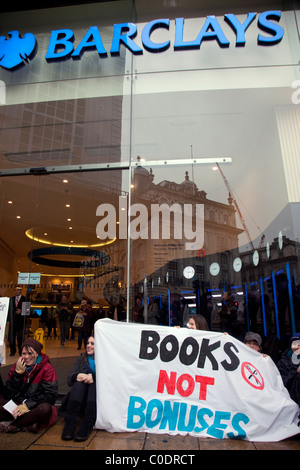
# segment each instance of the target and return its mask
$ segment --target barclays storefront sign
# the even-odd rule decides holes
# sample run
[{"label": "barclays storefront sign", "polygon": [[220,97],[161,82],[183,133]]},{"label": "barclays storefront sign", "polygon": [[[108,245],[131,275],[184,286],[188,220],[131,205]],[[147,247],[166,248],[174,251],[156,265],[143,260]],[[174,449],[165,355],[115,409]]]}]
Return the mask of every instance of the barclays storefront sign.
[{"label": "barclays storefront sign", "polygon": [[[100,57],[119,56],[121,47],[125,47],[133,54],[140,55],[145,50],[152,53],[157,53],[165,51],[173,45],[174,51],[200,49],[204,41],[215,41],[222,48],[228,48],[231,44],[226,36],[218,19],[214,16],[207,16],[197,36],[192,40],[187,41],[184,37],[186,32],[183,18],[175,18],[175,35],[161,42],[153,39],[153,32],[159,29],[170,31],[170,19],[157,19],[149,22],[139,31],[137,25],[133,23],[122,23],[114,25],[110,48],[105,48],[101,36],[101,32],[97,26],[91,26],[82,39],[76,38],[79,44],[74,48],[75,35],[71,29],[61,29],[51,31],[45,58],[47,62],[63,60],[70,58],[80,59],[83,54],[91,50],[96,50]],[[246,45],[246,32],[249,27],[254,27],[254,21],[257,17],[257,44],[267,46],[274,45],[280,42],[284,35],[284,28],[279,24],[281,17],[281,11],[275,10],[269,10],[258,15],[254,12],[248,13],[246,19],[242,22],[233,14],[225,14],[223,20],[231,28],[235,35],[235,47],[241,47]],[[9,70],[15,70],[29,59],[33,60],[38,45],[35,36],[29,32],[22,37],[19,31],[9,31],[7,39],[4,35],[0,37],[0,66]],[[135,40],[139,32],[141,34],[141,45]]]}]

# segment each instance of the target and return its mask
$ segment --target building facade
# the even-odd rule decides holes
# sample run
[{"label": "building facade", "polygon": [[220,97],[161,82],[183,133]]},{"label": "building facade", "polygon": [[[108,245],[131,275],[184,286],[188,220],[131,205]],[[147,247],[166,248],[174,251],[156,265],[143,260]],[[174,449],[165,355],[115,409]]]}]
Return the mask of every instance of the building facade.
[{"label": "building facade", "polygon": [[299,206],[300,50],[299,37],[300,9],[294,1],[238,4],[226,2],[118,0],[83,4],[67,2],[62,6],[55,2],[38,9],[10,10],[10,6],[2,7],[0,27],[0,296],[11,296],[16,284],[22,284],[35,312],[47,305],[56,305],[63,292],[76,304],[86,295],[97,309],[101,304],[106,310],[115,299],[124,305],[127,321],[133,321],[137,297],[143,306],[143,321],[148,322],[148,299],[153,297],[161,313],[156,320],[165,324],[182,324],[183,310],[205,316],[211,328],[219,329],[218,312],[225,291],[233,292],[238,309],[238,321],[244,330],[255,329],[267,337],[274,334],[279,340],[299,328],[298,286],[299,282]]}]

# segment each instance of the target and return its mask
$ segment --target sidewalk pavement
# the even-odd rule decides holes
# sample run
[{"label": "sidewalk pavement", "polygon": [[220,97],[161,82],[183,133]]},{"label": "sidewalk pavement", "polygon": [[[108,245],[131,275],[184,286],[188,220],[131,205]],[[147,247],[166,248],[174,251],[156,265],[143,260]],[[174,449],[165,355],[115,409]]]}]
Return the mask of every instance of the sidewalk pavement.
[{"label": "sidewalk pavement", "polygon": [[88,440],[84,442],[68,441],[62,441],[61,436],[64,424],[63,417],[58,417],[57,422],[50,428],[46,430],[42,430],[36,434],[24,432],[19,432],[15,434],[2,434],[0,437],[0,450],[41,450],[45,451],[58,450],[94,450],[107,451],[107,455],[112,455],[108,451],[113,451],[117,456],[119,451],[131,451],[135,456],[137,451],[149,451],[154,454],[166,452],[170,452],[171,454],[178,453],[198,454],[201,450],[219,451],[230,450],[246,451],[253,450],[300,450],[300,437],[296,436],[276,443],[270,442],[254,442],[239,440],[204,438],[199,438],[191,436],[181,436],[179,435],[171,436],[167,434],[155,434],[135,432],[131,433],[110,433],[100,430],[93,430]]},{"label": "sidewalk pavement", "polygon": [[[64,422],[63,417],[58,417],[57,422],[48,429],[41,430],[36,434],[24,432],[19,432],[15,434],[0,434],[0,450],[42,450],[46,451],[59,450],[96,450],[104,451],[104,455],[117,457],[119,452],[126,451],[126,455],[142,456],[147,455],[155,455],[166,452],[172,455],[186,453],[199,457],[199,451],[204,450],[218,451],[231,450],[300,450],[300,434],[279,442],[254,442],[239,440],[204,438],[189,436],[143,433],[145,432],[111,433],[100,430],[93,430],[88,440],[84,442],[64,441],[61,438]],[[48,339],[46,343],[46,352],[57,371],[60,397],[68,391],[66,379],[76,359],[80,353],[77,349],[76,341],[68,341],[64,349],[59,349],[59,341]],[[0,368],[1,375],[4,381],[12,364],[17,360],[17,356],[12,358],[7,356],[6,366]]]}]

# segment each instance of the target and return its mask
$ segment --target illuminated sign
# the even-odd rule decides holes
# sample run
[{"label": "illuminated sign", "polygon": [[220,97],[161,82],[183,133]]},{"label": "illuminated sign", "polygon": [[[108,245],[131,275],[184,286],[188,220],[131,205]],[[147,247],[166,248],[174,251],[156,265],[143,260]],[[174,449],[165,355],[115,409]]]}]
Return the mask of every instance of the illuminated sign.
[{"label": "illuminated sign", "polygon": [[[68,58],[79,59],[86,51],[96,50],[100,57],[106,57],[109,53],[113,56],[120,54],[121,46],[125,46],[132,54],[143,54],[144,50],[153,53],[163,52],[171,47],[172,39],[174,50],[200,49],[203,42],[215,40],[223,48],[227,48],[231,45],[218,20],[215,16],[207,16],[204,23],[195,39],[188,41],[184,40],[184,18],[175,18],[175,36],[162,42],[157,42],[152,39],[153,32],[158,29],[170,30],[170,19],[158,19],[148,22],[141,31],[141,45],[134,41],[138,33],[138,26],[133,23],[122,23],[114,25],[111,46],[109,52],[104,46],[98,26],[91,26],[79,43],[74,49],[75,34],[71,29],[52,30],[45,58],[49,62]],[[22,39],[18,31],[11,31],[8,38],[0,36],[0,65],[7,69],[14,69],[28,59],[32,57],[36,49],[36,40],[32,33],[26,33]],[[280,42],[284,35],[284,30],[280,25],[281,11],[270,10],[259,14],[257,21],[258,33],[256,42],[260,45],[274,45]],[[234,32],[236,37],[235,46],[240,47],[246,44],[246,31],[257,16],[257,12],[247,13],[246,19],[242,22],[233,14],[224,14],[224,20]]]}]

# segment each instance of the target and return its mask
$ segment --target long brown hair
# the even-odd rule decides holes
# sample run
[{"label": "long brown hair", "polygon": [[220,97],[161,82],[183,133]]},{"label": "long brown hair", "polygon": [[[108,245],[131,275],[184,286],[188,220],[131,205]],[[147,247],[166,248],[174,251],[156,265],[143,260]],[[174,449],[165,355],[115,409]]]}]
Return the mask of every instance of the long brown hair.
[{"label": "long brown hair", "polygon": [[195,321],[196,329],[199,330],[204,330],[209,331],[208,323],[207,322],[204,316],[200,315],[195,315],[193,316],[189,318],[191,318]]}]

